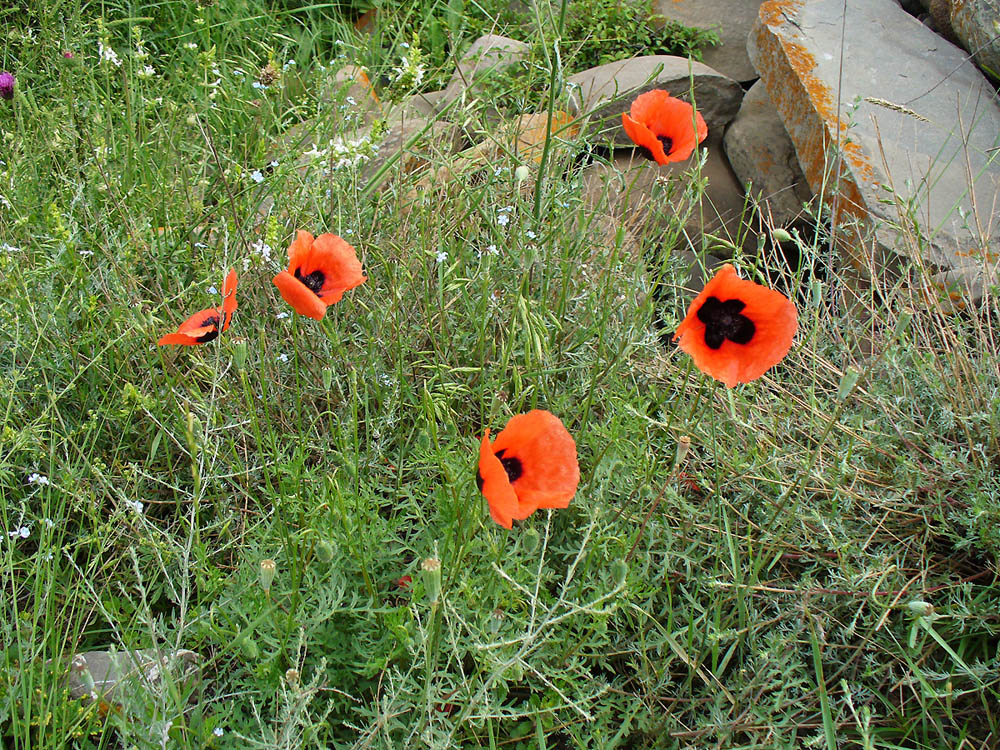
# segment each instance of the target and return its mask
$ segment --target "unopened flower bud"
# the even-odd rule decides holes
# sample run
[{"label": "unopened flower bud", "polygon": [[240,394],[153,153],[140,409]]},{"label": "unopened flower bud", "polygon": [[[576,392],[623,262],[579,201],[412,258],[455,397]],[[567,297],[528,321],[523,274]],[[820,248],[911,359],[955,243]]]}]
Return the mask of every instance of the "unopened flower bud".
[{"label": "unopened flower bud", "polygon": [[269,594],[274,577],[276,573],[276,562],[272,559],[265,559],[260,562],[260,585],[263,591]]},{"label": "unopened flower bud", "polygon": [[837,400],[842,401],[848,397],[856,385],[861,375],[859,371],[852,367],[848,367],[845,371],[841,379],[838,389]]},{"label": "unopened flower bud", "polygon": [[333,373],[331,368],[324,368],[321,373],[322,381],[324,390],[328,391],[331,389]]},{"label": "unopened flower bud", "polygon": [[920,600],[913,600],[907,603],[908,609],[914,614],[918,616],[924,617],[932,615],[935,610],[934,606],[928,602]]},{"label": "unopened flower bud", "polygon": [[616,586],[622,586],[625,582],[628,571],[628,566],[622,559],[615,559],[612,563],[611,568],[612,578]]},{"label": "unopened flower bud", "polygon": [[793,239],[792,235],[785,229],[776,227],[772,231],[773,240],[778,243],[789,242]]},{"label": "unopened flower bud", "polygon": [[681,466],[685,460],[691,448],[691,439],[688,435],[683,435],[678,438],[675,460],[675,467]]},{"label": "unopened flower bud", "polygon": [[329,541],[325,540],[320,540],[316,546],[316,555],[318,560],[323,563],[326,564],[330,563],[334,558],[336,551],[333,544]]},{"label": "unopened flower bud", "polygon": [[526,553],[533,553],[538,548],[540,540],[540,536],[537,530],[533,528],[529,528],[522,536],[522,546]]},{"label": "unopened flower bud", "polygon": [[515,169],[514,174],[515,179],[519,183],[529,178],[531,172],[529,167],[525,165],[521,165]]},{"label": "unopened flower bud", "polygon": [[297,687],[300,681],[300,674],[298,670],[294,668],[288,668],[285,673],[285,679],[289,686],[293,687]]},{"label": "unopened flower bud", "polygon": [[247,346],[245,341],[243,339],[236,341],[234,345],[233,356],[234,363],[239,371],[243,371],[245,368],[247,357]]},{"label": "unopened flower bud", "polygon": [[425,590],[430,601],[433,603],[437,602],[441,592],[441,561],[437,558],[427,558],[422,561],[421,566]]}]

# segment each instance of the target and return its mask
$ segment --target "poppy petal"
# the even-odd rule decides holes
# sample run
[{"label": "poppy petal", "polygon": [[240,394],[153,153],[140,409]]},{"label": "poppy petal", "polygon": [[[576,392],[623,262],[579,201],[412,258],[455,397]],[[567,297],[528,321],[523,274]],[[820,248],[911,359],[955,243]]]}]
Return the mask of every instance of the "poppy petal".
[{"label": "poppy petal", "polygon": [[707,136],[707,125],[700,113],[695,111],[691,104],[670,95],[664,90],[654,89],[639,96],[632,102],[629,113],[623,116],[623,125],[630,138],[638,145],[649,150],[654,159],[660,164],[686,160]]},{"label": "poppy petal", "polygon": [[[757,379],[786,356],[797,330],[797,311],[794,304],[780,292],[738,277],[732,264],[725,264],[690,305],[686,316],[674,335],[681,349],[691,355],[696,366],[702,371],[730,387]],[[723,310],[721,323],[703,321],[698,315],[711,307]],[[739,301],[743,305],[726,308],[726,302]],[[747,332],[751,333],[749,340],[743,341]]]},{"label": "poppy petal", "polygon": [[223,289],[223,303],[222,310],[224,314],[223,323],[223,331],[227,330],[231,322],[232,314],[237,310],[237,301],[235,296],[237,284],[237,277],[235,269],[231,269],[224,282]]},{"label": "poppy petal", "polygon": [[627,113],[623,113],[622,117],[624,129],[631,140],[637,145],[649,151],[655,161],[662,165],[670,162],[664,150],[663,145],[646,126],[630,117]]},{"label": "poppy petal", "polygon": [[300,266],[312,249],[314,238],[312,234],[304,230],[298,230],[296,238],[288,248],[288,255],[290,268],[294,268]]},{"label": "poppy petal", "polygon": [[173,333],[162,336],[158,341],[158,346],[173,345],[195,345],[199,344],[196,337],[183,333]]},{"label": "poppy petal", "polygon": [[481,480],[481,491],[488,503],[491,516],[495,522],[508,529],[512,529],[512,520],[519,515],[518,498],[508,478],[507,472],[492,450],[488,428],[481,442],[477,478]]},{"label": "poppy petal", "polygon": [[327,304],[322,300],[307,287],[287,271],[282,271],[273,278],[273,282],[278,288],[285,301],[293,307],[298,314],[318,320],[324,317]]},{"label": "poppy petal", "polygon": [[520,466],[520,475],[511,482],[521,507],[529,514],[538,508],[566,508],[577,491],[580,475],[575,442],[559,418],[546,410],[534,410],[528,413],[514,416],[497,437],[492,447],[494,454],[502,452],[504,460],[516,460]]},{"label": "poppy petal", "polygon": [[316,267],[303,268],[303,273],[319,270],[324,273],[324,282],[318,294],[328,304],[339,302],[345,291],[355,288],[367,280],[362,271],[362,266],[357,257],[355,248],[337,235],[327,233],[315,238],[313,254],[309,261]]}]

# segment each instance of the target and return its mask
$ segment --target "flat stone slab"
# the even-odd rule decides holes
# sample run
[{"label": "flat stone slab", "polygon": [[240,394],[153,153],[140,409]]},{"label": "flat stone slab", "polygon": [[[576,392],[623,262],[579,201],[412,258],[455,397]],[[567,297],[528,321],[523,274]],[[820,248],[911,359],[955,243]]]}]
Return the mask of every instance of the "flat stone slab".
[{"label": "flat stone slab", "polygon": [[725,152],[733,171],[744,185],[751,183],[754,197],[764,204],[763,209],[775,226],[785,226],[793,222],[803,211],[803,204],[809,202],[813,195],[799,165],[794,146],[761,81],[757,81],[747,92],[736,117],[726,130],[724,140]]},{"label": "flat stone slab", "polygon": [[724,128],[734,117],[739,107],[743,92],[740,84],[703,64],[677,56],[650,55],[609,63],[575,74],[567,79],[572,113],[588,115],[587,134],[591,137],[610,139],[614,145],[632,145],[622,126],[621,114],[628,111],[633,100],[638,96],[653,89],[663,89],[673,96],[690,102],[692,86],[696,105],[708,125],[709,133]]},{"label": "flat stone slab", "polygon": [[747,39],[757,17],[761,0],[656,0],[653,6],[654,13],[687,26],[715,31],[720,37],[720,45],[705,47],[702,51],[705,64],[732,79],[741,82],[753,81],[758,76],[747,54]]},{"label": "flat stone slab", "polygon": [[974,276],[994,272],[1000,251],[1000,139],[1000,107],[995,93],[965,54],[914,19],[891,0],[868,0],[848,3],[845,25],[843,0],[769,0],[763,3],[747,49],[792,140],[805,175],[815,193],[830,196],[835,181],[829,178],[836,143],[841,149],[838,222],[854,216],[865,226],[874,226],[879,243],[905,255],[917,243],[900,241],[910,212],[927,239],[922,260],[934,270],[964,269]]}]

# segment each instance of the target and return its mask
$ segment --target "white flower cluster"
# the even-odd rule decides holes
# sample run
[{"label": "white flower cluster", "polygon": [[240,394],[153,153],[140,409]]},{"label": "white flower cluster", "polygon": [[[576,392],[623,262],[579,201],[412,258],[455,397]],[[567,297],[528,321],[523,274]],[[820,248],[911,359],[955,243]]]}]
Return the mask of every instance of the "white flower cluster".
[{"label": "white flower cluster", "polygon": [[108,62],[116,67],[120,67],[122,63],[118,55],[111,47],[106,46],[102,41],[98,41],[98,52],[101,62]]},{"label": "white flower cluster", "polygon": [[330,141],[326,149],[320,149],[315,146],[304,154],[315,163],[325,166],[329,165],[334,170],[355,166],[373,157],[378,151],[378,145],[373,143],[370,136],[366,135],[360,138],[352,139],[338,136]]}]

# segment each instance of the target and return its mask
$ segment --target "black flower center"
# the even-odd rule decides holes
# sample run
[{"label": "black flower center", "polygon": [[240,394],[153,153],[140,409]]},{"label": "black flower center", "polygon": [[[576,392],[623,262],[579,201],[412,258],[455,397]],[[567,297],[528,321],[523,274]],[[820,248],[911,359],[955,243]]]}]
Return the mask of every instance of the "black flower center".
[{"label": "black flower center", "polygon": [[521,461],[515,457],[504,457],[505,449],[502,449],[495,454],[500,459],[504,469],[506,471],[508,478],[511,483],[515,482],[523,473],[523,469]]},{"label": "black flower center", "polygon": [[[670,153],[673,146],[672,138],[665,136],[656,136],[663,146],[664,154],[669,156]],[[646,147],[642,147],[642,153],[647,159],[656,161],[652,150]]]},{"label": "black flower center", "polygon": [[315,270],[307,275],[303,276],[300,268],[296,268],[294,272],[295,277],[314,293],[318,295],[325,281],[325,275],[323,271],[319,270]]},{"label": "black flower center", "polygon": [[216,327],[212,330],[195,339],[200,343],[203,343],[211,341],[217,338],[219,334],[219,325],[220,319],[218,315],[213,315],[207,317],[200,322],[200,328],[211,325]]},{"label": "black flower center", "polygon": [[704,339],[707,346],[714,350],[718,350],[726,339],[738,344],[748,344],[755,334],[755,325],[750,319],[740,313],[745,308],[745,303],[738,299],[727,300],[723,302],[711,295],[697,312],[697,317],[706,326]]},{"label": "black flower center", "polygon": [[[523,473],[523,469],[521,461],[515,457],[504,457],[505,449],[502,449],[495,454],[500,461],[508,477],[509,482],[514,483]],[[478,489],[482,491],[484,481],[480,472],[477,467],[476,480]]]}]

